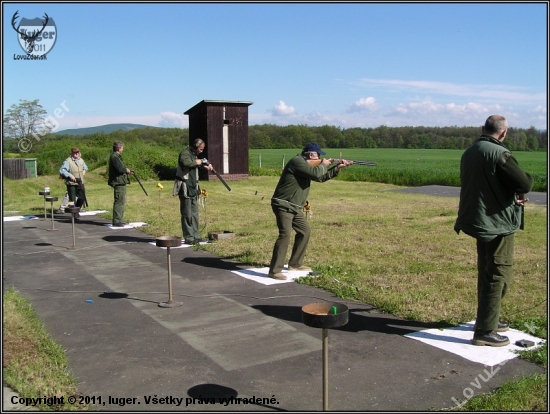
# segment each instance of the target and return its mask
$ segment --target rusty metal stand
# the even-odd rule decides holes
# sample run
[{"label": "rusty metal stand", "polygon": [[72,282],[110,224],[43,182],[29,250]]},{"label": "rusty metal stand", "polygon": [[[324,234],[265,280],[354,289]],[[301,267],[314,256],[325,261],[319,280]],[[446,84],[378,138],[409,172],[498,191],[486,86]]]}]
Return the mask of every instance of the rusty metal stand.
[{"label": "rusty metal stand", "polygon": [[69,249],[74,250],[79,248],[76,246],[75,231],[75,218],[76,214],[79,214],[80,208],[81,207],[67,207],[66,209],[65,207],[65,212],[71,213],[72,231],[73,240],[73,244],[72,247],[67,247],[67,249]]},{"label": "rusty metal stand", "polygon": [[349,310],[347,306],[342,304],[336,303],[322,302],[320,303],[313,303],[302,307],[302,320],[305,325],[317,328],[322,328],[322,365],[323,375],[323,411],[328,411],[328,329],[340,327],[348,323],[349,317]]},{"label": "rusty metal stand", "polygon": [[172,297],[171,267],[170,251],[170,247],[174,247],[181,246],[181,238],[178,237],[162,236],[156,238],[156,245],[160,247],[166,247],[167,249],[168,280],[169,298],[167,302],[162,302],[158,304],[159,307],[168,308],[178,307],[183,305],[183,302],[174,301]]},{"label": "rusty metal stand", "polygon": [[52,196],[48,196],[50,197],[45,197],[45,200],[50,202],[51,204],[51,215],[52,227],[49,229],[46,230],[50,231],[55,231],[59,230],[55,228],[54,225],[54,214],[53,203],[58,200],[58,197]]},{"label": "rusty metal stand", "polygon": [[47,213],[46,212],[46,196],[49,196],[50,194],[50,192],[48,191],[39,191],[39,195],[42,195],[44,200],[44,218],[39,220],[44,221],[46,220]]},{"label": "rusty metal stand", "polygon": [[322,332],[322,341],[323,363],[323,411],[328,411],[328,329],[323,327]]}]

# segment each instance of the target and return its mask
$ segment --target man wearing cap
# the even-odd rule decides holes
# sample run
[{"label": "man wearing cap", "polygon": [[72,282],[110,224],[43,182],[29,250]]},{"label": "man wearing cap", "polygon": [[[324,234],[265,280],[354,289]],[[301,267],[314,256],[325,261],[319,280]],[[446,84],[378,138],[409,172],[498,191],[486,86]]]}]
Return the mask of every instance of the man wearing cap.
[{"label": "man wearing cap", "polygon": [[[76,146],[71,149],[71,155],[66,159],[64,161],[59,171],[60,176],[64,178],[66,186],[70,204],[74,204],[75,207],[82,207],[85,199],[85,196],[83,188],[85,174],[88,169],[87,165],[81,157],[81,152]],[[79,214],[74,217],[78,218]],[[80,183],[76,181],[79,179]]]},{"label": "man wearing cap", "polygon": [[[304,206],[308,197],[311,181],[324,182],[337,176],[340,169],[349,165],[349,161],[343,160],[335,167],[329,170],[330,160],[326,159],[321,160],[319,156],[327,154],[315,143],[308,143],[303,149],[301,153],[290,159],[284,168],[271,200],[272,209],[275,215],[279,234],[274,246],[268,276],[273,279],[286,280],[286,276],[282,273],[293,229],[296,233],[294,243],[288,265],[288,270],[312,271],[311,268],[303,265],[305,255],[310,236],[311,230],[303,211]],[[307,160],[316,160],[319,164],[313,167]]]}]

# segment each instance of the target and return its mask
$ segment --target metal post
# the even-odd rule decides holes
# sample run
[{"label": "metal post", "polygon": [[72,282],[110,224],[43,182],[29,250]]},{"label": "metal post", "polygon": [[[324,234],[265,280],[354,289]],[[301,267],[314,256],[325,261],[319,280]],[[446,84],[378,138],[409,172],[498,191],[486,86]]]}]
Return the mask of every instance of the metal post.
[{"label": "metal post", "polygon": [[76,244],[75,237],[75,224],[74,219],[75,215],[73,214],[71,214],[72,228],[73,244],[72,248],[74,249]]},{"label": "metal post", "polygon": [[[55,222],[54,217],[54,213],[53,204],[54,200],[50,200],[51,206],[52,224],[52,228],[47,230],[50,231],[56,231],[59,230],[55,228],[54,223]],[[55,198],[55,201],[57,201],[57,198]]]},{"label": "metal post", "polygon": [[168,278],[168,283],[169,297],[168,301],[159,303],[158,306],[165,308],[171,308],[181,306],[184,304],[182,302],[178,302],[173,300],[172,291],[171,270],[170,247],[174,247],[181,246],[181,238],[172,237],[166,236],[161,237],[157,237],[156,241],[156,245],[160,247],[167,247],[167,256]]},{"label": "metal post", "polygon": [[328,329],[324,328],[322,330],[322,340],[323,362],[323,411],[328,411]]},{"label": "metal post", "polygon": [[170,251],[170,247],[167,247],[167,252],[168,272],[168,281],[169,295],[169,299],[168,303],[172,303],[172,293],[171,274],[171,268]]},{"label": "metal post", "polygon": [[43,220],[45,221],[47,216],[46,209],[46,195],[43,196],[44,200],[44,218]]}]

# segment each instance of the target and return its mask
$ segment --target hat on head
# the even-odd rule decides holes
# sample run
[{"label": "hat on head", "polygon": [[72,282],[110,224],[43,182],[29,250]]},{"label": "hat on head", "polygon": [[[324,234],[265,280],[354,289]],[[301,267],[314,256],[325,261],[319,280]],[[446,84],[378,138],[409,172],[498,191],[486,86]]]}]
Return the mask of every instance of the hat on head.
[{"label": "hat on head", "polygon": [[79,153],[80,151],[77,147],[73,147],[72,146],[71,151],[72,154]]},{"label": "hat on head", "polygon": [[306,144],[303,150],[302,151],[303,153],[308,152],[316,152],[320,155],[325,155],[326,153],[322,151],[318,144],[312,142],[307,144]]}]

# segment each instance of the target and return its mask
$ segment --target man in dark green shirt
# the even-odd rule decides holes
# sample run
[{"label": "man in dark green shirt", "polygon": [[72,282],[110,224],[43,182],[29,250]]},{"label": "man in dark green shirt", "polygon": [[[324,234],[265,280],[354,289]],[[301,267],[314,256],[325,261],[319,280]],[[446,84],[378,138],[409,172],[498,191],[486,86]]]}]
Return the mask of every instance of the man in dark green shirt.
[{"label": "man in dark green shirt", "polygon": [[124,213],[126,201],[126,185],[130,183],[128,175],[132,173],[130,169],[126,168],[122,160],[121,154],[124,148],[124,144],[119,141],[113,142],[113,151],[110,157],[109,163],[108,180],[108,185],[114,188],[114,195],[112,227],[124,227],[126,223],[123,222]]},{"label": "man in dark green shirt", "polygon": [[189,147],[180,152],[179,157],[173,196],[179,195],[180,203],[181,226],[185,244],[196,244],[208,241],[200,237],[199,225],[199,215],[198,202],[201,191],[199,185],[199,168],[202,167],[210,171],[214,168],[206,160],[197,158],[205,150],[205,144],[202,139],[198,138],[193,141]]},{"label": "man in dark green shirt", "polygon": [[321,160],[319,156],[327,154],[315,143],[309,143],[304,148],[301,153],[289,160],[284,169],[271,200],[272,209],[275,215],[279,234],[274,246],[268,276],[275,279],[286,280],[286,276],[282,273],[293,229],[296,233],[293,248],[288,264],[288,270],[312,271],[310,267],[303,265],[305,255],[310,236],[311,230],[303,211],[309,192],[311,181],[324,182],[337,176],[340,169],[349,165],[349,161],[343,160],[335,167],[329,170],[328,166],[333,162],[328,159]]},{"label": "man in dark green shirt", "polygon": [[497,333],[508,330],[508,324],[500,321],[501,301],[510,287],[514,257],[514,234],[520,227],[524,203],[529,200],[523,196],[533,188],[533,178],[521,169],[510,151],[502,145],[508,130],[507,120],[499,115],[492,115],[487,119],[479,140],[462,154],[460,170],[461,188],[458,215],[454,229],[457,233],[461,231],[476,239],[478,276],[477,289],[478,300],[476,321],[472,343],[476,345],[505,346],[510,343],[509,338]]}]

